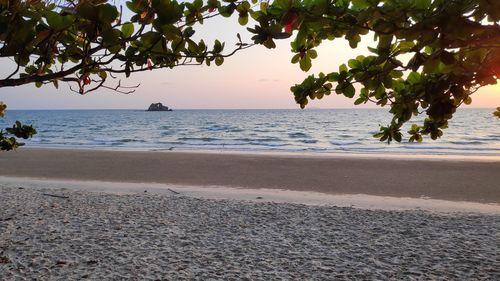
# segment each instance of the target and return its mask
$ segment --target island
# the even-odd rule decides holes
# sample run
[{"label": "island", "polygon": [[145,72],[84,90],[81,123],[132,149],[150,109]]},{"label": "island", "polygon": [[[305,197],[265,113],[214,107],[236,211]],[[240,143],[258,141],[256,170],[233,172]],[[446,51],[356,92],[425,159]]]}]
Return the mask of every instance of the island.
[{"label": "island", "polygon": [[148,111],[173,111],[168,106],[164,106],[163,104],[159,102],[160,103],[152,103],[147,110]]}]

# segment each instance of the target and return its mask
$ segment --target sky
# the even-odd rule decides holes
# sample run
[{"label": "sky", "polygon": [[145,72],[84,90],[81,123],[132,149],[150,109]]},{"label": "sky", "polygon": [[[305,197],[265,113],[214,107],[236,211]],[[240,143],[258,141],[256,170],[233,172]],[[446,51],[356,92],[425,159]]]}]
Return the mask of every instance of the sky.
[{"label": "sky", "polygon": [[[256,46],[242,51],[231,57],[227,58],[222,66],[184,66],[172,69],[164,69],[132,74],[130,78],[122,78],[122,85],[140,85],[134,93],[126,95],[103,89],[82,96],[70,91],[67,85],[61,84],[58,90],[51,85],[46,85],[41,88],[30,85],[0,89],[0,100],[7,104],[9,109],[144,109],[154,102],[160,102],[174,109],[266,109],[299,108],[295,102],[290,87],[303,81],[308,75],[339,70],[338,66],[361,54],[367,54],[366,46],[371,43],[364,40],[359,48],[352,50],[344,39],[338,39],[332,42],[324,42],[318,49],[318,58],[313,61],[313,67],[307,73],[300,70],[299,66],[290,62],[293,55],[290,50],[290,40],[277,41],[277,49],[268,49],[262,46]],[[250,42],[251,34],[237,23],[237,19],[234,17],[230,19],[214,18],[207,22],[197,33],[198,38],[204,38],[205,42],[212,42],[216,38],[226,41],[226,52],[229,52],[236,42],[236,34],[240,33],[244,42]],[[491,108],[500,106],[500,84],[484,88],[474,94],[471,107],[486,107]],[[309,102],[308,108],[329,108],[376,107],[372,105],[353,106],[354,100],[333,94],[320,100]],[[14,68],[14,64],[4,59],[0,61],[0,77],[6,77]]]}]

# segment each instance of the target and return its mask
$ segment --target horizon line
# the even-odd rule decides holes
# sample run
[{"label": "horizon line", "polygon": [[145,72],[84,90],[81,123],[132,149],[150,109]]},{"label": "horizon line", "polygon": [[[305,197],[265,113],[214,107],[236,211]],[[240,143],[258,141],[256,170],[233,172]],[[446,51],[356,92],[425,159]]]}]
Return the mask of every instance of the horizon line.
[{"label": "horizon line", "polygon": [[[296,110],[331,110],[348,109],[363,110],[370,109],[368,110],[377,109],[390,109],[390,107],[340,107],[336,108],[332,107],[327,108],[317,107],[306,108],[302,109],[299,107],[291,107],[289,108],[171,108],[175,111],[176,110]],[[37,111],[46,110],[56,110],[54,111],[63,110],[136,110],[147,111],[147,109],[141,108],[7,108],[6,112],[7,111],[26,110],[33,110]],[[463,109],[494,109],[497,107],[493,106],[491,107],[460,107]]]}]

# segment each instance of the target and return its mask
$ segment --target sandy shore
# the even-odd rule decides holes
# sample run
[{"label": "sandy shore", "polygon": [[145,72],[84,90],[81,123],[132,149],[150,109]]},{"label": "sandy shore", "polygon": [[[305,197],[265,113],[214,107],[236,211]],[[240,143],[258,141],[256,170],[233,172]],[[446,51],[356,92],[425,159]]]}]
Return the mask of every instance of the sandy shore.
[{"label": "sandy shore", "polygon": [[500,161],[492,161],[417,159],[406,160],[401,158],[384,159],[336,156],[327,157],[272,155],[245,155],[173,152],[143,152],[43,149],[30,149],[22,148],[15,152],[0,153],[0,175],[4,176],[120,182],[151,183],[204,186],[221,186],[243,188],[283,189],[298,191],[311,191],[332,194],[363,194],[383,196],[422,198],[489,203],[500,203],[500,189],[498,185],[500,178]]},{"label": "sandy shore", "polygon": [[36,190],[43,189],[51,189],[73,191],[86,191],[125,195],[141,194],[145,193],[159,195],[176,195],[202,199],[218,199],[274,203],[288,203],[318,206],[347,207],[370,210],[423,210],[435,213],[471,213],[491,215],[500,215],[500,204],[463,201],[455,201],[425,198],[397,197],[360,194],[332,194],[310,191],[298,191],[279,189],[270,189],[260,188],[256,189],[246,188],[236,188],[220,186],[195,186],[149,183],[135,183],[65,180],[8,177],[0,176],[0,187],[15,188],[19,187]]},{"label": "sandy shore", "polygon": [[129,194],[123,195],[63,189],[36,189],[7,187],[0,185],[0,280],[38,279],[43,280],[125,280],[350,280],[370,279],[389,280],[494,280],[500,273],[498,266],[498,230],[500,226],[500,216],[459,213],[451,215],[430,213],[422,211],[382,211],[276,203],[259,203],[230,200],[199,199],[173,194]]},{"label": "sandy shore", "polygon": [[498,263],[500,217],[499,162],[464,160],[385,159],[344,157],[320,157],[288,155],[242,155],[166,152],[123,152],[79,150],[23,149],[13,153],[0,153],[0,280],[129,280],[444,280],[495,280],[500,274]]}]

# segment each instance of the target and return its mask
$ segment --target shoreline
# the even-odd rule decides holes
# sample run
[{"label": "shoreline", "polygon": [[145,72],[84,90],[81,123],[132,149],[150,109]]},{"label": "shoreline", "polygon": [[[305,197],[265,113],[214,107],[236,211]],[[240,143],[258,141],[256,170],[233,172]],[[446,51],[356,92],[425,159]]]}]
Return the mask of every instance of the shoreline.
[{"label": "shoreline", "polygon": [[67,146],[63,145],[59,146],[35,146],[31,145],[17,149],[19,150],[69,150],[119,152],[147,152],[170,153],[205,154],[239,155],[256,156],[268,156],[318,158],[346,158],[369,159],[388,159],[411,160],[442,161],[473,162],[500,162],[500,155],[495,155],[490,153],[480,154],[475,153],[465,154],[407,154],[407,152],[373,152],[347,151],[297,151],[261,150],[213,149],[204,149],[175,147],[169,148],[151,148],[127,147],[123,146],[109,147],[104,146],[100,147],[83,146],[79,147]]},{"label": "shoreline", "polygon": [[120,195],[137,195],[146,194],[150,195],[171,196],[212,200],[226,200],[245,203],[265,203],[296,204],[309,206],[350,208],[368,210],[401,211],[426,211],[434,213],[474,213],[486,215],[500,215],[500,204],[494,203],[479,203],[475,202],[442,200],[423,197],[419,198],[380,196],[361,194],[328,194],[311,191],[296,191],[280,189],[262,189],[236,188],[220,186],[189,186],[152,183],[106,182],[98,181],[53,180],[45,179],[8,177],[0,176],[0,188],[28,189],[36,191],[44,190],[56,194],[62,192],[70,194],[74,192],[87,192]]},{"label": "shoreline", "polygon": [[375,196],[423,198],[451,201],[462,201],[500,204],[500,190],[497,186],[499,178],[500,162],[495,161],[440,159],[365,158],[348,156],[314,157],[300,155],[238,154],[185,152],[124,151],[22,148],[16,151],[0,154],[0,177],[35,178],[51,180],[64,180],[139,183],[153,183],[186,186],[212,186],[249,189],[287,190],[301,192],[314,192],[333,195],[348,194],[362,194]]}]

